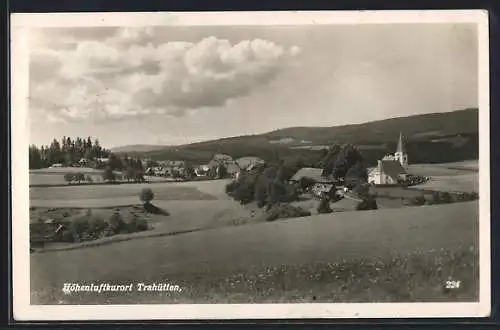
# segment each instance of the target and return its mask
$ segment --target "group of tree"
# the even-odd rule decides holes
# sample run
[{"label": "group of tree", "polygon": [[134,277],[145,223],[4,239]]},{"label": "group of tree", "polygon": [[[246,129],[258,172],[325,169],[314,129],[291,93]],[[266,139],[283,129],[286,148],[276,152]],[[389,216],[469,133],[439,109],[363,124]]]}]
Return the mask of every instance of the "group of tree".
[{"label": "group of tree", "polygon": [[85,176],[85,174],[80,172],[75,172],[77,173],[66,173],[64,176],[65,182],[66,180],[69,184],[73,183],[77,183],[79,184],[83,182],[87,182],[90,183],[94,181],[90,175]]},{"label": "group of tree", "polygon": [[226,165],[222,164],[224,163],[220,163],[216,165],[211,167],[208,172],[207,175],[209,178],[214,179],[220,179],[227,178],[229,175]]},{"label": "group of tree", "polygon": [[64,136],[60,141],[54,139],[49,146],[43,145],[40,148],[32,144],[29,148],[29,165],[30,169],[34,169],[48,167],[54,164],[61,164],[70,165],[76,163],[81,159],[93,160],[97,158],[107,158],[111,153],[110,151],[102,147],[101,146],[98,139],[92,141],[91,137],[83,138],[80,137],[72,138]]},{"label": "group of tree", "polygon": [[286,165],[282,164],[263,164],[247,172],[242,173],[237,181],[233,181],[226,186],[226,192],[236,200],[244,204],[256,201],[259,207],[265,207],[269,210],[273,206],[280,203],[290,202],[297,199],[298,195],[296,187],[288,183],[288,179],[286,173]]},{"label": "group of tree", "polygon": [[[108,182],[112,182],[124,180],[128,182],[146,182],[144,177],[145,173],[142,163],[139,159],[136,159],[125,157],[121,159],[117,157],[113,154],[111,154],[107,164],[104,168],[102,175],[103,180]],[[116,173],[120,171],[121,174]]]},{"label": "group of tree", "polygon": [[323,176],[331,176],[336,179],[340,179],[344,180],[346,185],[353,187],[359,183],[366,182],[368,176],[366,167],[362,156],[358,149],[350,144],[342,145],[334,144],[326,152],[320,164]]}]

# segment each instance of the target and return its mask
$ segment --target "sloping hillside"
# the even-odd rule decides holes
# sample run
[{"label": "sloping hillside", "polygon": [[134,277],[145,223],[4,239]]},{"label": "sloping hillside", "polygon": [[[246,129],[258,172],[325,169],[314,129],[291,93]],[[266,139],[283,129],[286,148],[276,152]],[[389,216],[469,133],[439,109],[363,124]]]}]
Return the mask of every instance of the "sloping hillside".
[{"label": "sloping hillside", "polygon": [[450,112],[442,113],[436,113],[394,118],[360,124],[329,127],[295,127],[278,130],[263,135],[270,140],[274,140],[291,137],[298,141],[311,141],[315,144],[328,144],[337,142],[342,143],[369,144],[393,142],[396,140],[400,132],[414,141],[427,141],[435,137],[446,137],[455,136],[458,134],[473,134],[478,132],[478,109],[467,109]]},{"label": "sloping hillside", "polygon": [[161,145],[146,145],[138,144],[136,145],[132,145],[122,146],[111,148],[111,151],[115,153],[121,153],[136,152],[134,153],[141,152],[148,152],[157,150],[161,150],[167,148],[167,146]]},{"label": "sloping hillside", "polygon": [[235,137],[209,141],[151,151],[143,152],[136,150],[140,154],[156,159],[183,159],[195,162],[207,162],[214,153],[225,153],[234,157],[249,156],[255,156],[268,160],[279,158],[284,159],[315,159],[321,156],[321,146],[327,146],[336,143],[351,143],[359,147],[368,163],[373,163],[380,157],[389,152],[393,152],[400,132],[404,134],[407,140],[407,145],[410,161],[422,163],[433,163],[459,161],[478,158],[478,109],[467,109],[444,113],[436,113],[388,119],[361,124],[329,127],[295,127],[278,130],[264,134]]}]

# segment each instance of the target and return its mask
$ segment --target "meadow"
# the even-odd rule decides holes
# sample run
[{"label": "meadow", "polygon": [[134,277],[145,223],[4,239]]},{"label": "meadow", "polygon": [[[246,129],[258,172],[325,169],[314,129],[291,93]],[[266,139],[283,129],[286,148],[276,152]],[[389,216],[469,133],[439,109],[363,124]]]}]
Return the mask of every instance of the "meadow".
[{"label": "meadow", "polygon": [[433,190],[455,192],[479,192],[479,165],[477,160],[470,160],[468,161],[438,164],[419,164],[409,165],[408,172],[415,175],[429,176],[432,178],[427,182],[417,186],[411,187],[412,189]]},{"label": "meadow", "polygon": [[[94,183],[104,183],[102,176],[102,170],[97,170],[92,168],[76,167],[62,167],[60,168],[49,168],[30,170],[29,175],[29,183],[30,187],[33,186],[63,186],[68,184],[64,177],[65,173],[83,173],[87,177],[89,175]],[[167,180],[165,178],[150,176],[145,176],[146,180],[152,182],[164,182]]]},{"label": "meadow", "polygon": [[[243,226],[235,226],[162,237],[133,240],[91,248],[31,254],[31,283],[33,304],[61,303],[100,304],[110,303],[229,302],[253,301],[258,302],[281,302],[289,297],[294,301],[312,301],[314,296],[320,301],[446,301],[454,300],[473,301],[477,298],[477,290],[478,206],[478,201],[445,205],[358,212],[345,212]],[[66,296],[60,291],[64,282],[90,283],[108,280],[115,282],[164,281],[180,285],[186,289],[177,295],[139,294],[94,295],[90,294]],[[462,289],[451,293],[442,288],[447,277],[463,281]]]},{"label": "meadow", "polygon": [[[402,207],[400,199],[379,200],[379,209],[372,211],[352,211],[356,201],[345,199],[331,205],[337,212],[321,215],[313,212],[312,216],[265,223],[260,215],[263,211],[252,205],[242,205],[229,198],[223,191],[228,180],[211,181],[114,185],[43,187],[30,187],[30,212],[34,221],[41,217],[54,217],[63,212],[83,212],[88,208],[105,216],[118,207],[123,211],[139,203],[138,195],[142,187],[150,187],[155,194],[153,204],[167,211],[168,217],[149,216],[147,221],[155,227],[149,231],[110,237],[92,242],[56,244],[30,256],[32,304],[183,303],[305,302],[446,301],[477,301],[478,201],[417,207]],[[61,289],[64,282],[98,282],[107,280],[115,282],[162,281],[181,285],[185,289],[182,293],[156,294],[63,295]],[[428,173],[450,187],[458,182],[470,191],[472,185],[466,186],[464,176],[477,174],[469,172],[474,164],[438,164],[434,165],[412,165],[412,170]],[[446,291],[442,286],[449,277],[462,281],[461,290]],[[317,206],[317,200],[303,200],[295,204],[314,210]],[[409,190],[408,194],[422,194],[422,192]],[[464,171],[456,170],[461,166],[469,166]],[[446,176],[457,180],[444,181]]]}]

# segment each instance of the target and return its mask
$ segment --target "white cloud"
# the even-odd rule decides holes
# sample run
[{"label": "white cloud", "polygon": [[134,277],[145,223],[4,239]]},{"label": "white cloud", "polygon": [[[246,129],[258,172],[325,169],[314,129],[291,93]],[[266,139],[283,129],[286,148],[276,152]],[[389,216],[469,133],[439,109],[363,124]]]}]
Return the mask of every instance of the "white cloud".
[{"label": "white cloud", "polygon": [[223,106],[229,100],[250,94],[256,87],[268,83],[301,52],[297,45],[287,48],[270,41],[258,39],[246,40],[233,44],[227,40],[208,37],[196,43],[184,42],[144,43],[154,37],[154,29],[122,29],[107,39],[83,39],[72,48],[64,47],[43,48],[43,40],[51,40],[46,36],[37,39],[36,47],[32,50],[31,83],[31,106],[33,110],[39,109],[61,120],[78,121],[88,119],[99,121],[111,118],[115,119],[152,114],[181,116],[200,108]]}]

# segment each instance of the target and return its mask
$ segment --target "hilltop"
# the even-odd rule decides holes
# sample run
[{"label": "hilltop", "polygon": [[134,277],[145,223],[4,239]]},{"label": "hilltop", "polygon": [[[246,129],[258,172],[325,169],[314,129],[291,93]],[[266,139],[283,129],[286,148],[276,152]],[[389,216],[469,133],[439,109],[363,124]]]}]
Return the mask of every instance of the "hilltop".
[{"label": "hilltop", "polygon": [[111,152],[115,153],[142,152],[149,152],[153,151],[160,150],[167,148],[169,146],[161,145],[154,145],[142,144],[138,144],[136,145],[132,145],[122,146],[111,148]]},{"label": "hilltop", "polygon": [[432,163],[458,161],[478,158],[478,108],[474,108],[442,113],[434,113],[394,118],[360,124],[326,127],[294,127],[282,129],[259,135],[251,135],[226,138],[172,147],[150,146],[143,146],[136,148],[132,146],[115,148],[115,152],[127,152],[159,160],[164,159],[182,159],[195,162],[207,162],[214,153],[224,153],[233,157],[250,156],[256,156],[268,160],[278,156],[282,159],[307,159],[316,158],[326,146],[336,143],[342,144],[349,143],[359,147],[368,163],[373,163],[380,157],[389,152],[393,152],[400,132],[404,133],[411,162]]}]

